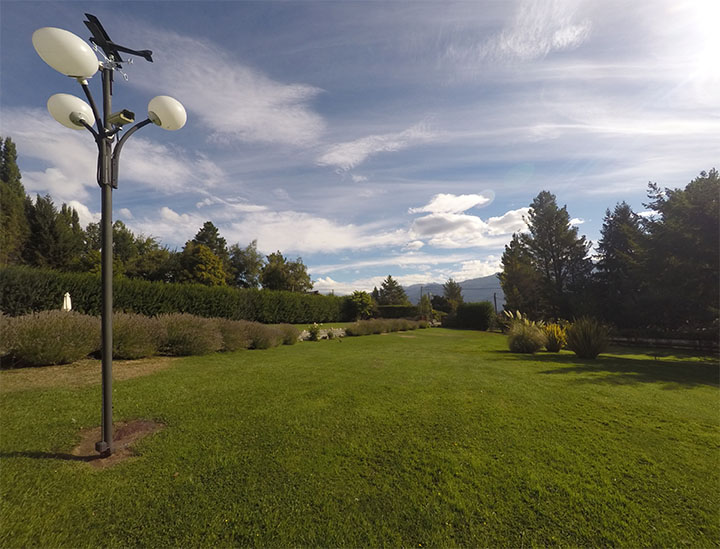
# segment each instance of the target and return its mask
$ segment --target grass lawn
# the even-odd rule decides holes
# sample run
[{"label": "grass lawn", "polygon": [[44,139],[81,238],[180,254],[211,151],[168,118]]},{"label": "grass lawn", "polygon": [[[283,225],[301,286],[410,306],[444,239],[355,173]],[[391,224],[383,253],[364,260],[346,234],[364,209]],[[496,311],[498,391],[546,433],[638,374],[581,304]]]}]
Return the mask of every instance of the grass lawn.
[{"label": "grass lawn", "polygon": [[508,353],[503,335],[433,329],[405,333],[306,343],[273,349],[177,359],[169,366],[114,383],[115,420],[155,419],[167,427],[138,443],[139,456],[103,471],[67,458],[82,429],[100,424],[100,386],[69,382],[59,374],[57,385],[14,383],[14,376],[28,376],[30,371],[0,371],[0,547],[201,546],[539,546],[711,547],[720,544],[720,423],[717,361],[687,356],[650,356],[622,350],[594,361],[580,360],[570,353],[525,356]]}]

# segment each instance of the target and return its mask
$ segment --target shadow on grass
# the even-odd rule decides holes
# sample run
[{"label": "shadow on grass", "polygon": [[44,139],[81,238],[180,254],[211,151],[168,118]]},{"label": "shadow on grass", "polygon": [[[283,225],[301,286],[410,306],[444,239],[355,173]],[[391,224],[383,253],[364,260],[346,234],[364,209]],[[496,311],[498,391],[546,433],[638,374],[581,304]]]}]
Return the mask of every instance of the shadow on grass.
[{"label": "shadow on grass", "polygon": [[[671,354],[667,356],[659,355],[656,359],[626,358],[621,356],[601,355],[596,360],[582,359],[571,353],[538,353],[527,359],[539,363],[549,363],[558,367],[539,372],[543,374],[566,375],[581,374],[574,381],[578,383],[630,384],[641,383],[664,383],[666,389],[688,388],[701,386],[718,387],[720,383],[720,368],[717,361],[712,359],[695,361],[683,360]],[[513,355],[508,351],[497,351],[502,354]]]},{"label": "shadow on grass", "polygon": [[25,458],[49,460],[73,461],[82,462],[91,462],[105,457],[99,454],[90,456],[61,453],[22,451],[16,451],[14,452],[0,452],[0,459],[9,458]]}]

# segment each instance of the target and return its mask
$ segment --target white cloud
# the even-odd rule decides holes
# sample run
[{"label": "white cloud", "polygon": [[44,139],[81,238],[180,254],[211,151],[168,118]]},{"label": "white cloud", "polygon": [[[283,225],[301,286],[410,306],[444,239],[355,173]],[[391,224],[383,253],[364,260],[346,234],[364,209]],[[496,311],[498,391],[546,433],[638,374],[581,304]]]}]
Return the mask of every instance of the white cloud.
[{"label": "white cloud", "polygon": [[369,157],[378,153],[397,151],[432,141],[438,134],[429,128],[426,123],[419,123],[401,132],[372,135],[348,142],[339,143],[331,146],[317,159],[317,163],[322,166],[335,166],[340,171],[347,171],[364,162]]},{"label": "white cloud", "polygon": [[90,223],[96,223],[101,220],[101,216],[100,212],[91,212],[87,206],[80,202],[76,200],[72,200],[66,203],[76,210],[78,214],[80,225],[85,228]]},{"label": "white cloud", "polygon": [[496,273],[502,270],[500,260],[498,257],[491,255],[482,260],[472,260],[462,262],[460,270],[458,270],[452,273],[453,280],[461,281],[488,276]]},{"label": "white cloud", "polygon": [[585,223],[585,220],[580,218],[572,218],[569,222],[570,225],[574,226],[578,226]]},{"label": "white cloud", "polygon": [[423,212],[438,213],[460,213],[474,207],[487,205],[492,201],[493,197],[479,194],[457,195],[440,193],[433,196],[429,203],[424,206],[417,208],[410,208],[408,213],[419,213]]},{"label": "white cloud", "polygon": [[128,220],[130,220],[134,219],[132,212],[127,208],[121,208],[118,212],[120,216]]},{"label": "white cloud", "polygon": [[525,230],[527,227],[524,217],[528,214],[529,208],[525,207],[507,212],[501,216],[497,217],[492,217],[488,219],[489,235],[506,235]]},{"label": "white cloud", "polygon": [[368,177],[361,175],[351,174],[351,178],[353,182],[357,183],[364,182],[368,180]]},{"label": "white cloud", "polygon": [[419,240],[415,240],[405,245],[405,249],[411,251],[416,251],[424,247],[424,243]]},{"label": "white cloud", "polygon": [[151,68],[138,64],[132,71],[137,74],[131,82],[156,93],[165,88],[184,105],[190,114],[189,119],[195,118],[212,132],[213,137],[220,141],[238,141],[254,143],[278,143],[296,145],[312,145],[324,130],[324,120],[310,109],[309,102],[322,91],[311,85],[281,83],[237,60],[237,55],[210,42],[157,29],[145,27],[135,31],[142,34],[143,44],[152,41],[151,48],[157,56],[175,60],[170,63],[155,63]]}]

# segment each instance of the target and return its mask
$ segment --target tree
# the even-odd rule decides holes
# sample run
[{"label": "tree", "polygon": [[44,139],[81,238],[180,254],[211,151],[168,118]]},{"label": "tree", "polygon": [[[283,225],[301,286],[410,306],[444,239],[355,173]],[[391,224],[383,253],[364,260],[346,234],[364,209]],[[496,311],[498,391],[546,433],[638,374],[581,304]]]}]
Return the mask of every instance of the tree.
[{"label": "tree", "polygon": [[641,217],[635,214],[627,203],[623,202],[616,205],[614,211],[606,210],[598,246],[598,257],[596,278],[597,304],[604,318],[621,327],[635,326],[640,320],[640,300],[643,283],[643,275],[642,268],[645,244],[645,235],[641,225]]},{"label": "tree", "polygon": [[189,240],[179,258],[179,282],[204,284],[210,286],[221,286],[226,285],[227,274],[223,268],[222,261],[206,246],[202,244],[198,244]]},{"label": "tree", "polygon": [[514,234],[509,244],[505,248],[501,261],[503,268],[499,277],[505,297],[505,309],[509,311],[519,311],[533,318],[541,317],[540,296],[540,287],[541,283],[539,274],[535,269],[532,262],[532,257],[527,248],[522,242],[519,234]]},{"label": "tree", "polygon": [[427,320],[432,316],[432,311],[433,311],[430,298],[428,294],[422,294],[418,307],[418,310],[420,317]]},{"label": "tree", "polygon": [[592,269],[592,264],[587,255],[591,244],[585,240],[584,236],[578,238],[578,228],[570,225],[570,220],[566,206],[558,208],[555,195],[547,191],[541,191],[530,205],[527,223],[529,232],[520,234],[519,241],[526,249],[530,257],[532,267],[538,273],[540,281],[539,291],[542,298],[540,305],[543,317],[569,318],[576,312],[582,303],[582,297]]},{"label": "tree", "polygon": [[244,288],[255,288],[259,287],[261,274],[264,266],[264,257],[257,249],[257,240],[254,240],[244,248],[240,248],[238,244],[232,245],[229,250],[230,256],[229,260],[232,276],[232,285]]},{"label": "tree", "polygon": [[281,290],[301,292],[312,290],[312,284],[305,265],[299,257],[293,262],[286,259],[279,250],[267,256],[267,261],[262,270],[260,278],[263,288],[274,290]]},{"label": "tree", "polygon": [[451,278],[450,277],[444,285],[443,283],[443,295],[446,300],[450,309],[448,312],[453,315],[456,312],[459,305],[463,302],[462,287],[456,281]]},{"label": "tree", "polygon": [[17,155],[15,145],[9,137],[3,141],[0,137],[0,265],[22,263],[22,251],[30,232],[25,210],[26,193],[22,184],[20,171],[17,165]]},{"label": "tree", "polygon": [[374,304],[372,297],[369,293],[362,291],[356,291],[348,297],[348,301],[349,313],[350,317],[356,320],[365,319],[369,318],[372,315]]},{"label": "tree", "polygon": [[393,279],[391,275],[389,275],[383,282],[377,296],[377,303],[380,305],[408,305],[409,301],[404,290],[397,281]]},{"label": "tree", "polygon": [[651,321],[669,328],[675,328],[687,323],[706,326],[718,318],[720,266],[720,177],[716,168],[702,173],[683,189],[666,189],[662,192],[656,184],[650,184],[648,194],[651,201],[646,205],[657,215],[646,222],[648,233],[648,250],[645,274],[648,290],[647,310],[651,312]]}]

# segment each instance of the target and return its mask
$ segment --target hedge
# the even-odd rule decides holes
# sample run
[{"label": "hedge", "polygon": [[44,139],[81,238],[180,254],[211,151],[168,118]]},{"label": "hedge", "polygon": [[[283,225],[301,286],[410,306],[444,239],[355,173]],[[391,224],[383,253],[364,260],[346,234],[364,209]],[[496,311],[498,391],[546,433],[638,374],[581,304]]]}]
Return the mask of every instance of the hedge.
[{"label": "hedge", "polygon": [[410,318],[418,317],[418,307],[411,305],[379,305],[377,308],[379,317],[387,319]]},{"label": "hedge", "polygon": [[493,318],[495,314],[494,307],[491,303],[487,301],[482,302],[468,303],[461,303],[457,309],[454,321],[454,327],[465,329],[470,329],[486,331],[490,328]]},{"label": "hedge", "polygon": [[[349,320],[345,297],[304,294],[293,292],[206,286],[197,284],[182,284],[155,282],[116,276],[113,285],[113,300],[114,310],[153,316],[172,313],[187,313],[203,317],[212,317],[254,321],[265,323],[288,323],[337,322]],[[65,292],[70,292],[73,310],[90,315],[99,315],[101,310],[101,281],[100,276],[86,273],[72,273],[23,267],[7,267],[0,270],[0,310],[11,317],[46,310],[60,309]]]}]

